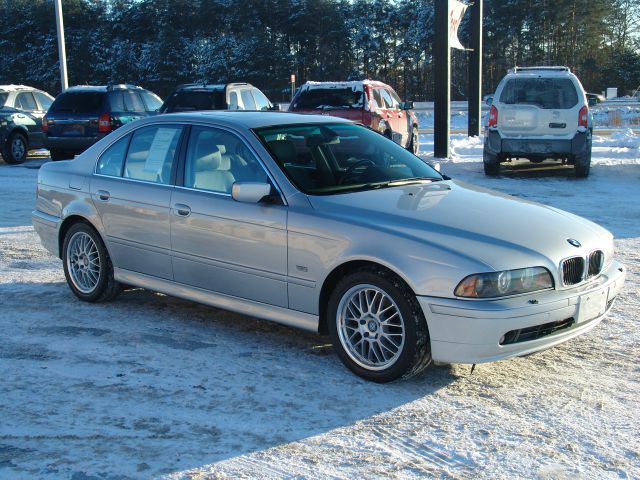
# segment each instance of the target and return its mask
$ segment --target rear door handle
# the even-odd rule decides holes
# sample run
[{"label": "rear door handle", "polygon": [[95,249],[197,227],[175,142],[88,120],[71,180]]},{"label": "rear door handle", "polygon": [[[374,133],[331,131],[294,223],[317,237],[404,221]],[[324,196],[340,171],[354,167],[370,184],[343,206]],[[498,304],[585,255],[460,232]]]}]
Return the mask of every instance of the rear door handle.
[{"label": "rear door handle", "polygon": [[189,216],[191,212],[191,208],[187,205],[183,204],[176,204],[175,203],[174,208],[177,214],[181,216]]},{"label": "rear door handle", "polygon": [[108,201],[110,198],[110,194],[108,191],[102,190],[98,190],[96,193],[101,201]]}]

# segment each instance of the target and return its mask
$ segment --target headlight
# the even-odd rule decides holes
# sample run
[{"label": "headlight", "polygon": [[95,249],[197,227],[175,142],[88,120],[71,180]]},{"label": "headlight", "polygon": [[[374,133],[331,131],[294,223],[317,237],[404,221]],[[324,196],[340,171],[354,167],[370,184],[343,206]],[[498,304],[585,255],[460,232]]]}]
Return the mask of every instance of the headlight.
[{"label": "headlight", "polygon": [[522,269],[476,274],[468,276],[459,283],[454,292],[456,296],[472,298],[488,298],[501,297],[522,294],[547,289],[553,288],[553,280],[548,270],[543,267],[532,267]]}]

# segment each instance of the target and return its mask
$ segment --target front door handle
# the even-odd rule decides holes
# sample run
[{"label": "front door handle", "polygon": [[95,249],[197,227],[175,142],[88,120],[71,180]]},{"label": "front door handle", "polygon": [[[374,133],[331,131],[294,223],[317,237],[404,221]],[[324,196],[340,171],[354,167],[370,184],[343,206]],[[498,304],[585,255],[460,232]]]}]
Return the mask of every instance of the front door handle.
[{"label": "front door handle", "polygon": [[187,205],[183,204],[176,204],[175,203],[174,208],[177,214],[181,216],[189,216],[191,212],[191,208]]},{"label": "front door handle", "polygon": [[96,193],[101,201],[108,201],[110,198],[110,194],[108,191],[102,190],[98,190]]}]

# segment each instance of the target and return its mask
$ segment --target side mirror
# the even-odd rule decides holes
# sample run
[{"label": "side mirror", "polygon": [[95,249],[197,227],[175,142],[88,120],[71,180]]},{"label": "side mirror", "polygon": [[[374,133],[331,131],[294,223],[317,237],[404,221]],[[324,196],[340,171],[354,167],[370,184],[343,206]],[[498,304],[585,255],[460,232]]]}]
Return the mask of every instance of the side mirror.
[{"label": "side mirror", "polygon": [[493,102],[493,96],[487,96],[485,101],[486,105],[491,106]]},{"label": "side mirror", "polygon": [[271,193],[271,185],[267,183],[249,182],[235,182],[232,186],[232,197],[235,201],[247,203],[258,203],[266,197],[269,197]]},{"label": "side mirror", "polygon": [[270,111],[281,111],[281,105],[279,104],[273,104],[272,106],[267,109]]},{"label": "side mirror", "polygon": [[410,110],[414,109],[414,102],[412,101],[404,101],[406,102],[402,102],[399,104],[399,108],[402,110]]}]

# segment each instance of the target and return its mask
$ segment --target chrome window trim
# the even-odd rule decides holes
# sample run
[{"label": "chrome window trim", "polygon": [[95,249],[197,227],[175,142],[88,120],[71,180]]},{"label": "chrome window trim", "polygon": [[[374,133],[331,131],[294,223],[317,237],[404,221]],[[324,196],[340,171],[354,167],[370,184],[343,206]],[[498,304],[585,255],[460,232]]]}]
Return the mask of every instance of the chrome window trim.
[{"label": "chrome window trim", "polygon": [[142,180],[126,177],[118,176],[114,176],[97,173],[92,173],[93,176],[106,178],[124,180],[130,182],[141,183],[149,185],[152,185],[172,188],[176,188],[176,185],[148,181],[146,180]]}]

